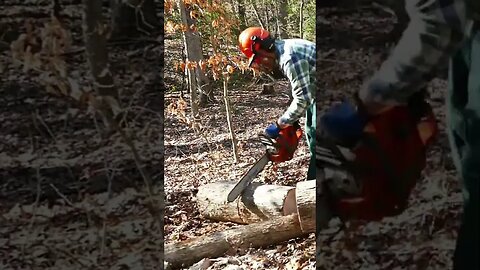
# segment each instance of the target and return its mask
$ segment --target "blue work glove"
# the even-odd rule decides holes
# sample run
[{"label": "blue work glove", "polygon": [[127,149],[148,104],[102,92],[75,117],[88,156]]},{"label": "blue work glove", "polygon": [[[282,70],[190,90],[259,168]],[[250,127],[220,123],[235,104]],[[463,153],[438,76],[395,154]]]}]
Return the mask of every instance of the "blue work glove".
[{"label": "blue work glove", "polygon": [[356,107],[346,100],[341,103],[335,105],[329,109],[327,111],[322,117],[321,115],[320,123],[325,132],[331,137],[332,137],[339,141],[348,143],[353,142],[359,139],[362,134],[364,127],[368,121],[367,116],[357,111]]},{"label": "blue work glove", "polygon": [[272,123],[274,124],[270,124],[265,130],[266,135],[273,139],[276,139],[279,135],[280,129],[276,123]]}]

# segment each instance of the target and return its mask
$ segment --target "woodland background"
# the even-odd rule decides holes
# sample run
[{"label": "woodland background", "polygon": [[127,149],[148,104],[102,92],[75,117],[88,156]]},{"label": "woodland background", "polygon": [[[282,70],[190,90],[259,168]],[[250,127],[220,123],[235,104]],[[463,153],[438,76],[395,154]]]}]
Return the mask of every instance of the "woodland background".
[{"label": "woodland background", "polygon": [[50,1],[44,0],[5,0],[0,3],[0,257],[0,269],[153,269],[161,264],[163,246],[162,193],[163,167],[163,87],[162,83],[163,49],[163,5],[158,1],[117,0],[113,1],[79,0]]}]

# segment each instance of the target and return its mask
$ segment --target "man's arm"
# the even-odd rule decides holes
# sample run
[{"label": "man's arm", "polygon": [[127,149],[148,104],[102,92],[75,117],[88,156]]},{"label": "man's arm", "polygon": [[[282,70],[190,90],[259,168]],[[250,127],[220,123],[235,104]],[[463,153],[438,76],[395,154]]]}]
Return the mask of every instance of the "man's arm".
[{"label": "man's arm", "polygon": [[295,62],[290,61],[285,64],[284,70],[286,70],[286,75],[291,84],[292,90],[293,101],[292,102],[284,114],[277,120],[280,125],[291,125],[304,115],[307,108],[313,101],[312,91],[311,87],[313,87],[310,81],[310,67],[308,61],[304,60],[299,60]]},{"label": "man's arm", "polygon": [[459,47],[463,40],[469,24],[465,0],[406,0],[406,9],[410,17],[410,22],[403,35],[390,57],[383,63],[381,67],[359,92],[360,99],[368,106],[375,108],[375,104],[388,104],[392,105],[406,102],[409,96],[424,86],[435,74],[441,68],[446,66],[450,57]]}]

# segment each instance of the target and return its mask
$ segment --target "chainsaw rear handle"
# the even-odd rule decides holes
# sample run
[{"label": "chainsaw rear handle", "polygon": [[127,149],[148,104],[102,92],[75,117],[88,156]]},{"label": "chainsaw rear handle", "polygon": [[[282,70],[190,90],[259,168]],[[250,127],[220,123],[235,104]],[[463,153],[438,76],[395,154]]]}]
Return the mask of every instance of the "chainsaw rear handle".
[{"label": "chainsaw rear handle", "polygon": [[259,139],[262,144],[267,147],[270,147],[275,145],[275,143],[273,139],[267,135],[265,134],[259,134]]},{"label": "chainsaw rear handle", "polygon": [[298,143],[303,134],[303,132],[299,125],[290,126],[280,129],[279,136],[275,139],[270,138],[267,134],[259,134],[260,141],[267,147],[267,152],[270,160],[277,163],[289,160],[293,158],[293,155],[298,146]]}]

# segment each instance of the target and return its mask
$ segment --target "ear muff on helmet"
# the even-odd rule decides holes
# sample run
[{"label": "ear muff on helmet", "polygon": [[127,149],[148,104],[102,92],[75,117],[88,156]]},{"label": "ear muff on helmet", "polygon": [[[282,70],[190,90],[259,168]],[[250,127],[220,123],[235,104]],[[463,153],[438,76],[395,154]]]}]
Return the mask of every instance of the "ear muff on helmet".
[{"label": "ear muff on helmet", "polygon": [[242,52],[245,56],[249,58],[249,67],[256,60],[258,56],[258,52],[260,49],[267,50],[273,50],[274,46],[274,40],[268,31],[260,27],[251,27],[244,30],[239,36],[239,45]]},{"label": "ear muff on helmet", "polygon": [[269,36],[267,38],[261,39],[260,37],[256,36],[252,36],[251,39],[253,41],[252,44],[252,51],[255,55],[259,49],[263,49],[269,51],[271,51],[273,48],[274,43],[274,39]]},{"label": "ear muff on helmet", "polygon": [[258,51],[261,49],[268,51],[272,51],[273,49],[274,43],[274,39],[269,36],[265,39],[261,39],[257,36],[252,36],[251,38],[252,42],[251,49],[253,54],[249,61],[249,68],[258,58]]}]

